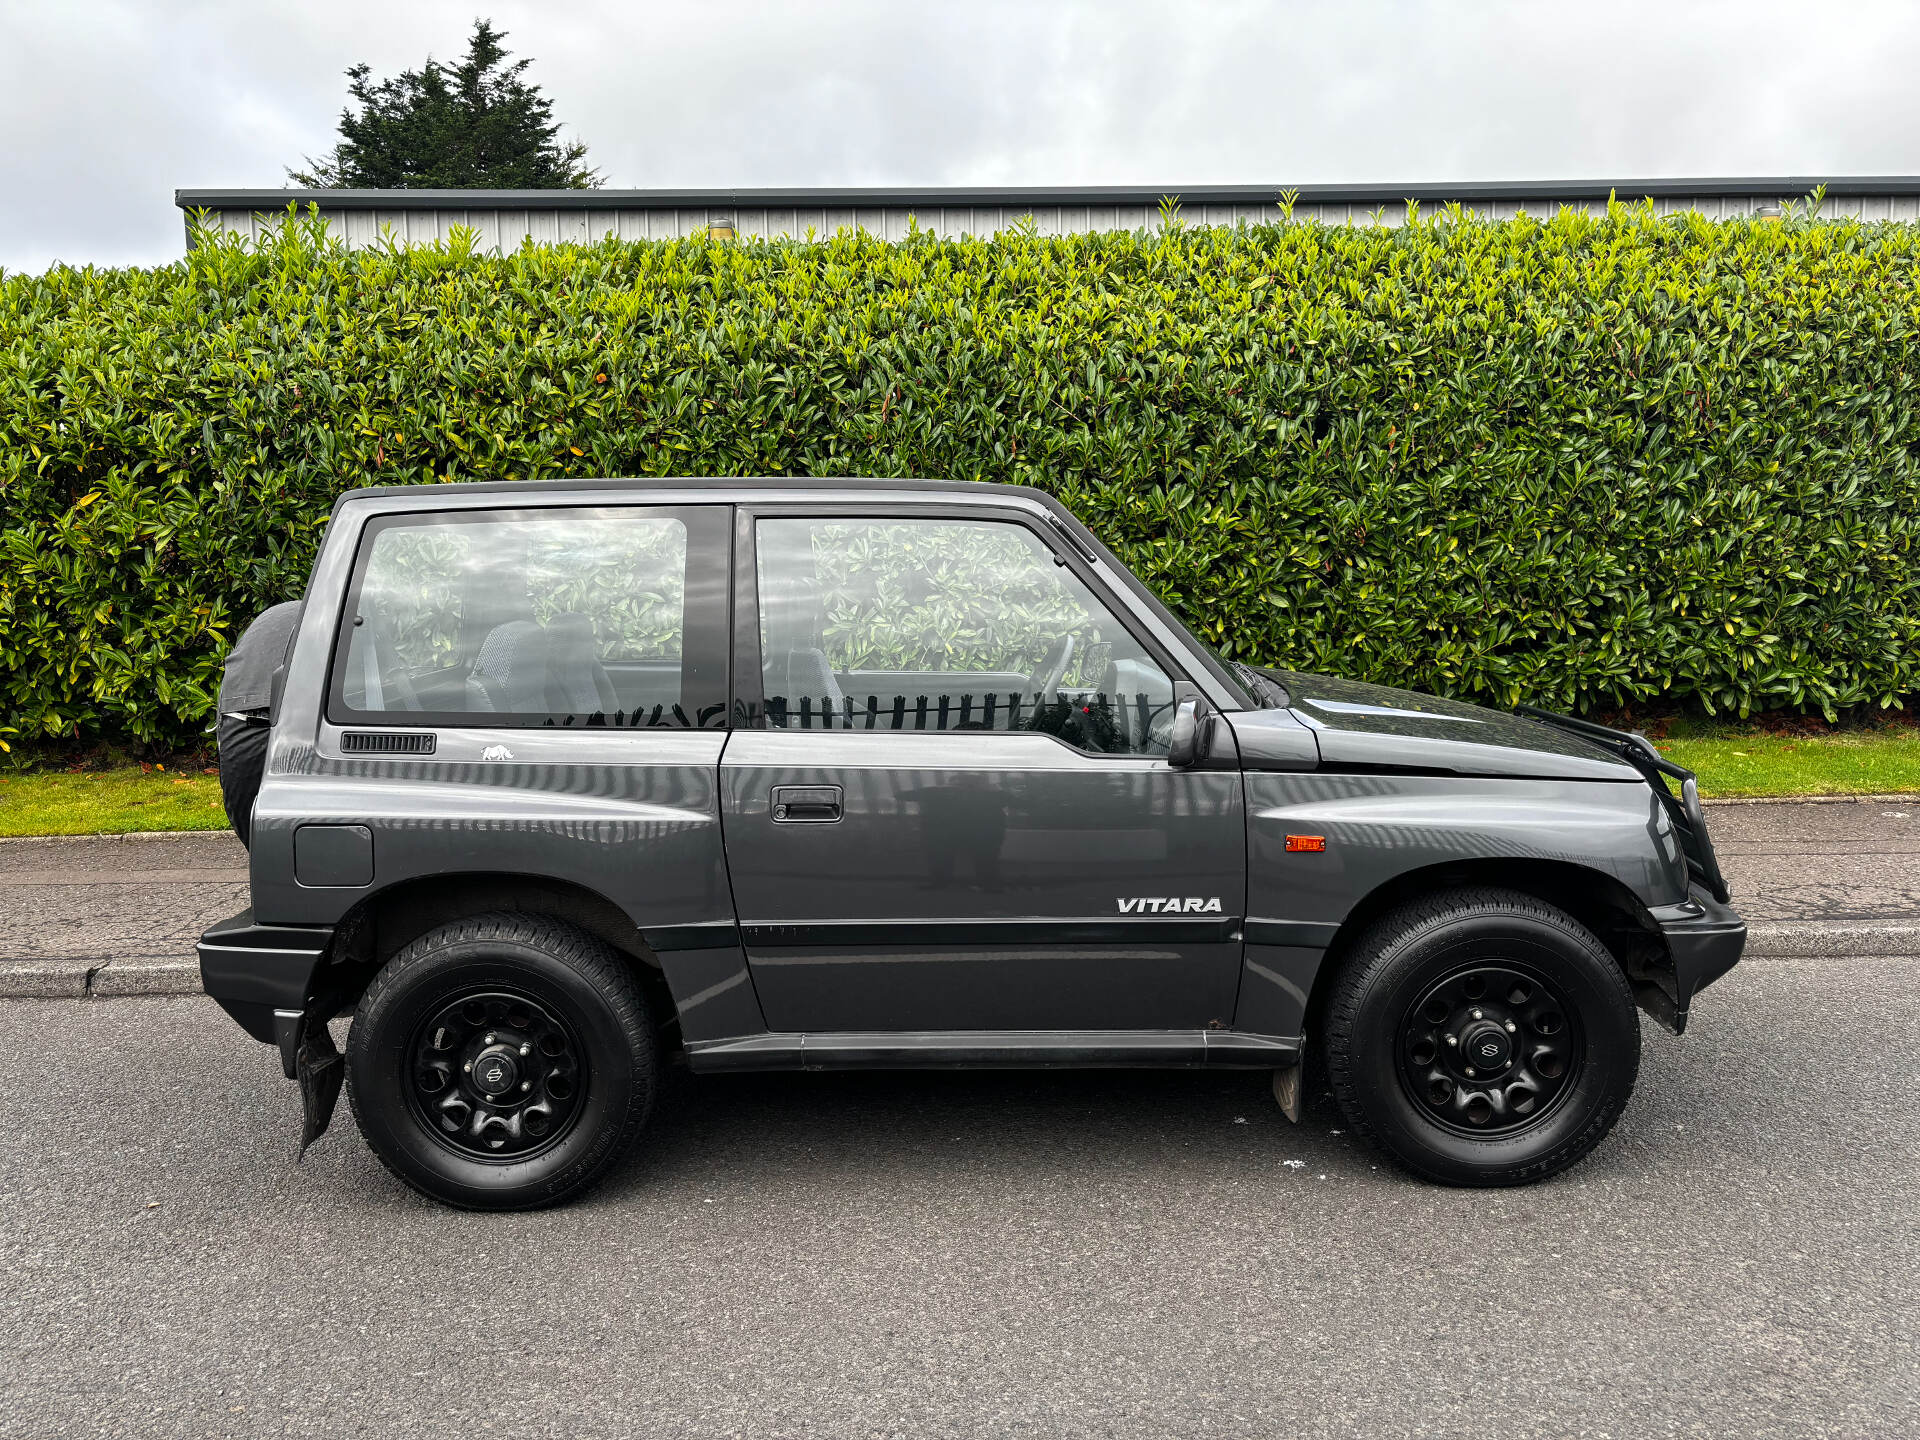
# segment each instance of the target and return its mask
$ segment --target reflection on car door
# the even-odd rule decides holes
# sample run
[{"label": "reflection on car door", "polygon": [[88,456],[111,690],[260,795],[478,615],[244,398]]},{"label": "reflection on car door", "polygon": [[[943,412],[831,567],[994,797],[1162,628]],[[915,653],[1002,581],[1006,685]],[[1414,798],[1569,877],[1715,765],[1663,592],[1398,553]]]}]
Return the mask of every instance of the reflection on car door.
[{"label": "reflection on car door", "polygon": [[766,1022],[778,1031],[869,1031],[1198,1029],[1231,1022],[1236,996],[1245,887],[1241,779],[1233,770],[1171,770],[1163,757],[1174,682],[1162,660],[1126,628],[1090,582],[1018,519],[985,519],[762,515],[752,530],[764,723],[734,731],[722,761],[722,811],[736,904]]}]

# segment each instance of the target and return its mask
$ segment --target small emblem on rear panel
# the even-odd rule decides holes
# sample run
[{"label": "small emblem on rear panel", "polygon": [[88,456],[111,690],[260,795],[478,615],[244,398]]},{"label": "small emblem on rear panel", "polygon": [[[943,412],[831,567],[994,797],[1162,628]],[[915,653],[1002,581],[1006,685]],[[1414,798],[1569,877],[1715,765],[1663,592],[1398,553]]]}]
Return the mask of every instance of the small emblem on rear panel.
[{"label": "small emblem on rear panel", "polygon": [[1124,914],[1147,913],[1163,914],[1182,913],[1222,913],[1221,898],[1179,897],[1132,897],[1116,899],[1119,911]]},{"label": "small emblem on rear panel", "polygon": [[512,761],[514,757],[513,752],[504,745],[495,744],[487,746],[482,752],[481,759],[488,762],[499,762]]}]

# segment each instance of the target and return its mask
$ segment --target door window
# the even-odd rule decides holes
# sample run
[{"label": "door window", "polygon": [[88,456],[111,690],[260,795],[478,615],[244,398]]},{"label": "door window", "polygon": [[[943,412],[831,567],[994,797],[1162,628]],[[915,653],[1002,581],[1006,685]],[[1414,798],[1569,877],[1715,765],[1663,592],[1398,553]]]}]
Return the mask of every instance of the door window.
[{"label": "door window", "polygon": [[1167,750],[1174,695],[1169,675],[1092,591],[1031,531],[1018,523],[925,518],[766,518],[755,527],[761,651],[768,723],[775,728],[905,731],[1037,731],[1095,753],[1163,755]]},{"label": "door window", "polygon": [[[724,514],[632,508],[412,515],[373,523],[364,539],[332,680],[335,719],[429,718],[438,723],[526,726],[686,727],[724,724],[724,684],[718,663],[690,664],[689,629],[697,635],[706,617],[688,603],[690,565],[719,566],[716,579],[696,590],[718,593],[725,580]],[[693,529],[705,532],[706,544],[694,544]]]}]

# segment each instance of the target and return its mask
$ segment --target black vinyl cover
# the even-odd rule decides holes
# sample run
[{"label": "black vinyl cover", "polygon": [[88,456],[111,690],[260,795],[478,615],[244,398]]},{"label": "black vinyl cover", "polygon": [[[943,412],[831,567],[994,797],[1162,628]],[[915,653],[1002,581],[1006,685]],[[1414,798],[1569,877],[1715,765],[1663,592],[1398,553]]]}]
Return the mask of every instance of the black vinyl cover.
[{"label": "black vinyl cover", "polygon": [[248,627],[227,658],[219,695],[218,713],[228,715],[267,711],[271,705],[274,673],[285,663],[304,608],[304,600],[294,600],[274,605],[263,612]]}]

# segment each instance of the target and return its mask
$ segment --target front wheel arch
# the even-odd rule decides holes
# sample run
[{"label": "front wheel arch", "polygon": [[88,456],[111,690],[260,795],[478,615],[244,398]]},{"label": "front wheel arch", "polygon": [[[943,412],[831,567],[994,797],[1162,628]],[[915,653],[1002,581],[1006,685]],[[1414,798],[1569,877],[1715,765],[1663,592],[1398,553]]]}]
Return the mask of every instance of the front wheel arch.
[{"label": "front wheel arch", "polygon": [[1630,981],[1651,950],[1664,951],[1664,941],[1645,904],[1616,875],[1571,862],[1514,858],[1454,862],[1411,870],[1378,886],[1350,909],[1324,954],[1310,991],[1302,1029],[1310,1037],[1319,1032],[1332,986],[1358,941],[1386,914],[1447,891],[1489,887],[1518,892],[1563,910],[1599,938]]},{"label": "front wheel arch", "polygon": [[1371,926],[1336,973],[1318,1030],[1327,1077],[1347,1125],[1398,1164],[1427,1179],[1458,1186],[1531,1184],[1578,1163],[1612,1130],[1631,1096],[1639,1068],[1641,1036],[1628,979],[1591,931],[1558,907],[1511,888],[1486,886],[1438,892],[1384,914]]}]

